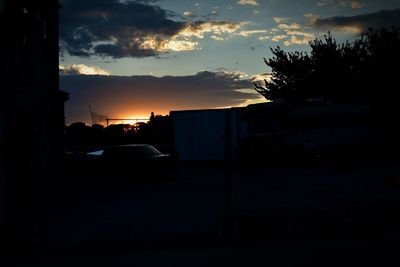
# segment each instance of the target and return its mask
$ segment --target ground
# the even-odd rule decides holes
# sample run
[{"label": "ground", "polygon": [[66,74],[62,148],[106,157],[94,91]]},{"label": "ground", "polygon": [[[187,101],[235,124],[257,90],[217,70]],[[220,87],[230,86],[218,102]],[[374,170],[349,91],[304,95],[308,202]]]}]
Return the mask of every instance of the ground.
[{"label": "ground", "polygon": [[[396,266],[396,251],[399,247],[397,225],[399,219],[400,187],[384,185],[385,170],[383,162],[372,162],[355,166],[334,166],[316,165],[305,167],[264,167],[260,165],[235,165],[230,169],[222,165],[179,165],[175,176],[150,182],[123,180],[112,177],[98,182],[70,176],[56,185],[49,196],[43,196],[35,217],[33,256],[29,261],[36,266],[222,266],[257,266],[268,263],[272,266],[353,266],[360,262],[367,266]],[[227,208],[227,178],[232,180],[232,200],[231,212]]]}]

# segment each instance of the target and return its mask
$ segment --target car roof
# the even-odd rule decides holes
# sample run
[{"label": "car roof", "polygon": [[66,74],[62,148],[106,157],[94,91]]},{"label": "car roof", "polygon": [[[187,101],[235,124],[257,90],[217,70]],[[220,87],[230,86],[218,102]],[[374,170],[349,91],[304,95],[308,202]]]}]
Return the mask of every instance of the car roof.
[{"label": "car roof", "polygon": [[152,145],[146,144],[124,144],[126,145],[121,145],[109,146],[113,148],[116,147],[139,147],[148,146],[153,147]]},{"label": "car roof", "polygon": [[117,145],[105,147],[102,149],[107,150],[119,149],[130,148],[135,148],[146,147],[150,147],[155,149],[154,146],[147,144],[127,144],[125,145]]}]

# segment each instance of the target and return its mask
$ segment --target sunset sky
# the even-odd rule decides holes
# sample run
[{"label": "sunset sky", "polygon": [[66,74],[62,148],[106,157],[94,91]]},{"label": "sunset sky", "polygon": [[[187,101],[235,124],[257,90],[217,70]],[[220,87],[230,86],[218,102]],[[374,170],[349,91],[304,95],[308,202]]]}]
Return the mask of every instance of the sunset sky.
[{"label": "sunset sky", "polygon": [[172,110],[231,107],[264,101],[253,89],[252,80],[269,71],[262,58],[272,57],[268,47],[282,46],[286,51],[307,50],[308,41],[316,37],[320,37],[329,30],[338,41],[352,40],[370,27],[378,28],[400,25],[400,0],[371,1],[367,0],[241,0],[158,0],[61,0],[60,16],[60,88],[70,94],[70,99],[66,104],[66,124],[78,121],[90,122],[89,105],[95,111],[111,118],[148,118],[152,111],[158,114],[167,114]]}]

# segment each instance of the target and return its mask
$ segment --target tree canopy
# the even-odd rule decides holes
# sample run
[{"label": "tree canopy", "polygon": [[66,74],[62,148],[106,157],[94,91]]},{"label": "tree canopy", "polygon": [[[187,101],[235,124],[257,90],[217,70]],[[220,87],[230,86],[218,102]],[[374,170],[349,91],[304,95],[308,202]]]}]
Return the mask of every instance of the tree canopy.
[{"label": "tree canopy", "polygon": [[400,53],[400,29],[396,28],[375,30],[371,29],[353,42],[338,43],[329,32],[321,39],[317,38],[309,42],[311,52],[286,52],[279,47],[271,48],[273,58],[263,60],[272,70],[271,78],[262,84],[255,82],[255,90],[269,100],[285,100],[293,102],[304,102],[312,98],[321,98],[330,102],[349,102],[370,101],[390,98],[394,96],[393,84],[399,71]]}]

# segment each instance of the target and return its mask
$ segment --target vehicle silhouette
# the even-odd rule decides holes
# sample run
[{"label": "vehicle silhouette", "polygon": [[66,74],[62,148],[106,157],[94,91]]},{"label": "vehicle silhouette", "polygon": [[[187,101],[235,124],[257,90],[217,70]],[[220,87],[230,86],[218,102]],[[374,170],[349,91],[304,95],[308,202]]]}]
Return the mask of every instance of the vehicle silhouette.
[{"label": "vehicle silhouette", "polygon": [[113,179],[135,180],[148,179],[162,179],[168,177],[174,176],[175,164],[174,156],[169,154],[163,154],[153,146],[148,144],[129,144],[127,145],[119,145],[111,146],[87,153],[86,162],[88,168],[92,169],[95,174],[99,177],[105,178],[106,180]]}]

